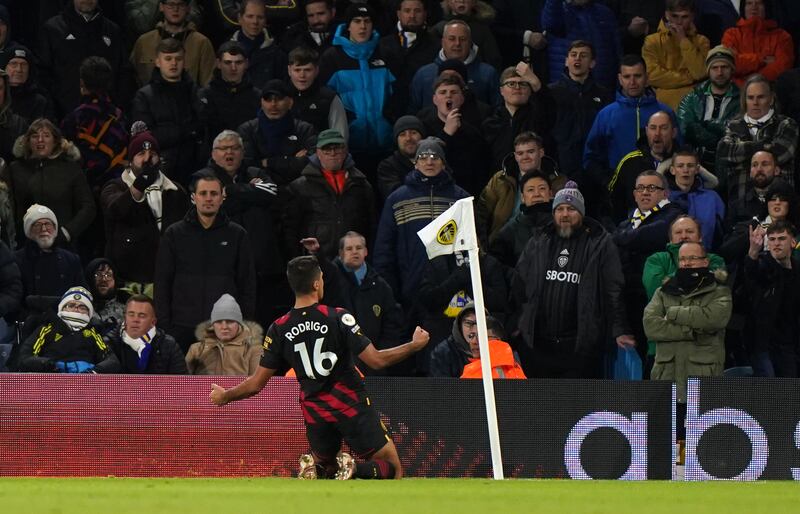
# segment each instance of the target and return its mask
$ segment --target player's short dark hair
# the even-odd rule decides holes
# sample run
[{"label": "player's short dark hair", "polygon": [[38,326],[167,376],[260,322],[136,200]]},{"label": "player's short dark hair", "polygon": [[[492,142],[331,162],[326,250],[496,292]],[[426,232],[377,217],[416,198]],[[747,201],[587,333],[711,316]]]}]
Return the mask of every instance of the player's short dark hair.
[{"label": "player's short dark hair", "polygon": [[694,12],[695,9],[694,4],[694,0],[666,0],[665,5],[665,10],[672,12],[677,12],[686,10]]},{"label": "player's short dark hair", "polygon": [[313,282],[319,278],[321,271],[318,260],[315,256],[301,256],[291,259],[287,265],[286,273],[287,279],[291,288],[296,295],[301,294],[310,294],[313,290]]},{"label": "player's short dark hair", "polygon": [[241,44],[236,41],[232,41],[227,41],[221,44],[217,50],[216,55],[217,59],[222,59],[224,52],[232,55],[241,55],[248,59]]},{"label": "player's short dark hair", "polygon": [[213,181],[219,183],[221,190],[224,190],[224,184],[220,178],[210,170],[200,170],[192,175],[189,189],[191,193],[196,193],[197,185],[199,181]]},{"label": "player's short dark hair", "polygon": [[128,298],[125,304],[127,310],[128,305],[133,302],[145,303],[149,304],[152,308],[155,314],[155,305],[154,300],[150,297],[146,295],[142,294],[134,294]]},{"label": "player's short dark hair", "polygon": [[544,148],[544,141],[542,137],[532,131],[525,131],[518,134],[515,138],[513,142],[513,148],[515,148],[519,145],[530,143],[536,143],[540,148]]},{"label": "player's short dark hair", "polygon": [[318,67],[319,61],[319,53],[312,49],[304,46],[299,46],[290,51],[288,55],[288,65],[303,66],[308,64],[312,64]]},{"label": "player's short dark hair", "polygon": [[105,58],[97,56],[90,56],[82,61],[79,71],[79,75],[85,89],[94,94],[102,94],[106,93],[110,90],[113,80],[113,71],[109,63]]},{"label": "player's short dark hair", "polygon": [[500,320],[490,315],[486,317],[487,332],[492,331],[495,335],[497,339],[504,340],[506,339],[507,335],[504,327]]},{"label": "player's short dark hair", "polygon": [[778,220],[771,223],[767,229],[766,234],[768,235],[780,233],[785,231],[793,237],[796,237],[796,229],[794,225],[790,222],[786,220]]},{"label": "player's short dark hair", "polygon": [[596,58],[595,57],[595,49],[592,43],[588,41],[579,39],[573,41],[568,48],[567,55],[571,51],[576,48],[589,48],[592,59]]},{"label": "player's short dark hair", "polygon": [[250,3],[257,4],[263,6],[266,12],[267,7],[265,0],[242,0],[239,6],[238,13],[239,16],[243,16],[246,10],[247,5],[252,4]]},{"label": "player's short dark hair", "polygon": [[167,38],[160,41],[156,48],[156,54],[167,54],[180,53],[185,52],[184,45],[180,40],[173,38]]},{"label": "player's short dark hair", "polygon": [[630,67],[641,65],[646,73],[647,67],[646,63],[641,55],[635,54],[627,54],[622,57],[620,64],[620,71],[623,66]]},{"label": "player's short dark hair", "polygon": [[462,92],[467,88],[462,78],[458,75],[448,74],[449,75],[439,76],[436,80],[433,85],[432,91],[435,93],[438,88],[443,85],[454,85],[459,86]]}]

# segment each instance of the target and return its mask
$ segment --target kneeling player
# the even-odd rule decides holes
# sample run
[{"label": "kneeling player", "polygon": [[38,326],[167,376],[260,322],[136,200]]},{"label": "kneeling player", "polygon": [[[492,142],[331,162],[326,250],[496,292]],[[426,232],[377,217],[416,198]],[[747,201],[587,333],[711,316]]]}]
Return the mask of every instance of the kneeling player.
[{"label": "kneeling player", "polygon": [[[229,390],[212,383],[210,401],[218,406],[258,394],[277,370],[293,367],[301,387],[301,402],[311,454],[301,456],[299,478],[402,478],[402,468],[396,449],[377,413],[370,405],[363,382],[354,366],[353,354],[373,369],[380,369],[396,363],[425,347],[429,340],[429,334],[418,326],[410,343],[378,351],[362,332],[353,315],[345,310],[318,304],[324,293],[324,280],[316,258],[312,256],[296,257],[287,264],[287,278],[295,294],[294,308],[271,325],[264,340],[264,352],[258,370],[239,385]],[[351,456],[340,451],[343,439],[356,455],[367,462],[356,463]]]}]

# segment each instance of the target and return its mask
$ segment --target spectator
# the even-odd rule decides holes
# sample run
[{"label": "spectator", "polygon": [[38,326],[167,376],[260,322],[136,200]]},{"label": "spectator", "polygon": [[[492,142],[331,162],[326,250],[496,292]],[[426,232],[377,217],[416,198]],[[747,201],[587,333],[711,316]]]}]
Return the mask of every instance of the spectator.
[{"label": "spectator", "polygon": [[419,116],[426,133],[443,141],[449,169],[456,183],[471,194],[479,194],[489,178],[489,167],[486,144],[479,128],[464,120],[460,110],[465,101],[464,91],[466,86],[457,75],[440,77],[434,84],[433,95],[433,107],[422,110]]},{"label": "spectator", "polygon": [[612,239],[599,222],[585,216],[584,199],[574,182],[570,181],[555,196],[553,203],[553,220],[531,238],[516,266],[516,273],[512,287],[516,305],[521,306],[518,326],[522,340],[518,348],[524,373],[530,377],[571,378],[602,377],[604,351],[608,338],[613,338],[620,347],[634,346],[636,342],[627,325],[622,295],[624,281],[618,253]]},{"label": "spectator", "polygon": [[425,130],[420,120],[414,116],[406,115],[398,119],[393,128],[393,135],[397,148],[392,155],[380,162],[377,169],[377,187],[382,201],[386,200],[391,193],[402,185],[407,174],[414,169],[414,160],[419,142],[425,137]]},{"label": "spectator", "polygon": [[320,60],[320,80],[339,94],[350,121],[348,146],[357,157],[368,176],[374,176],[377,164],[391,148],[391,126],[385,116],[385,108],[392,92],[392,84],[395,80],[378,48],[379,34],[373,28],[375,15],[372,9],[364,4],[352,4],[347,10],[344,23],[337,28],[332,47],[325,51]]},{"label": "spectator", "polygon": [[112,332],[116,332],[123,325],[125,318],[125,304],[119,300],[123,292],[117,288],[115,269],[111,261],[101,256],[89,262],[85,269],[85,277],[88,289],[94,299],[95,314],[102,322],[98,330],[103,337]]},{"label": "spectator", "polygon": [[106,224],[106,241],[105,256],[115,263],[117,274],[114,278],[129,288],[152,294],[152,284],[154,280],[155,262],[161,237],[169,226],[183,219],[189,204],[186,192],[182,186],[173,182],[162,172],[158,142],[152,133],[145,129],[133,135],[127,149],[130,161],[120,178],[115,179],[106,184],[101,192],[100,201]]},{"label": "spectator", "polygon": [[29,372],[90,373],[116,373],[120,371],[120,363],[91,322],[94,311],[91,294],[84,287],[74,286],[65,292],[60,301],[57,314],[48,314],[44,323],[32,332],[22,345],[19,356],[19,371]]},{"label": "spectator", "polygon": [[543,81],[549,77],[546,50],[548,41],[543,31],[541,21],[541,12],[546,0],[492,0],[492,6],[496,12],[495,20],[492,25],[492,30],[495,36],[503,59],[502,66],[508,66],[521,61],[530,62],[535,72]]},{"label": "spectator", "polygon": [[744,0],[741,4],[740,10],[742,16],[735,26],[727,29],[723,35],[722,40],[723,45],[733,50],[736,60],[736,71],[734,75],[734,81],[741,86],[749,76],[758,73],[773,83],[784,72],[792,68],[794,61],[794,43],[790,34],[779,27],[776,21],[766,19],[766,10],[764,0]]},{"label": "spectator", "polygon": [[658,100],[676,110],[684,95],[691,91],[694,85],[704,79],[707,75],[705,60],[710,48],[709,39],[698,33],[694,20],[695,12],[693,0],[667,0],[664,19],[660,23],[657,32],[646,37],[642,51],[642,55],[647,65],[650,83],[655,89]]},{"label": "spectator", "polygon": [[646,2],[638,0],[606,0],[606,4],[615,13],[619,26],[619,30],[624,54],[641,54],[642,46],[647,35],[655,33],[665,12],[665,0],[657,0]]},{"label": "spectator", "polygon": [[206,154],[206,121],[204,107],[200,99],[197,86],[184,69],[184,60],[185,52],[179,40],[168,38],[161,41],[157,48],[155,64],[150,82],[137,91],[132,104],[131,118],[134,122],[143,121],[152,132],[159,143],[163,173],[171,179],[182,184],[188,183],[190,175],[201,166]]},{"label": "spectator", "polygon": [[198,175],[193,184],[191,199],[195,206],[189,209],[184,219],[167,228],[159,246],[156,264],[154,291],[156,310],[162,328],[175,338],[182,350],[186,351],[192,342],[196,325],[209,316],[213,302],[225,293],[232,294],[240,303],[246,316],[253,319],[256,297],[256,279],[248,235],[241,226],[230,221],[227,215],[220,211],[224,197],[223,183],[215,176],[205,173]]},{"label": "spectator", "polygon": [[519,184],[519,177],[535,171],[542,171],[554,189],[563,186],[563,179],[559,176],[552,159],[545,159],[543,139],[534,132],[527,131],[520,134],[514,140],[513,160],[507,156],[504,160],[501,170],[494,174],[482,191],[476,203],[475,212],[479,238],[487,247],[507,221],[512,218],[519,209],[521,201],[521,188]]},{"label": "spectator", "polygon": [[495,20],[495,10],[490,4],[481,0],[447,0],[442,3],[443,19],[431,28],[432,35],[442,38],[444,26],[451,20],[463,20],[469,25],[472,41],[478,47],[482,61],[490,65],[498,71],[502,65],[502,59],[498,45],[494,35],[490,29],[490,25]]},{"label": "spectator", "polygon": [[[122,18],[124,18],[130,41],[134,41],[143,34],[154,29],[159,18],[159,4],[154,0],[124,0],[124,12]],[[203,26],[202,11],[202,7],[197,0],[191,0],[189,19],[195,26]],[[237,17],[234,12],[233,18]]]},{"label": "spectator", "polygon": [[554,101],[556,117],[549,132],[554,146],[556,156],[563,173],[570,177],[580,177],[583,168],[581,159],[589,132],[596,117],[600,110],[613,101],[613,93],[595,80],[592,71],[596,65],[593,45],[587,41],[577,40],[572,42],[567,51],[564,70],[557,81],[549,85],[548,89]]},{"label": "spectator", "polygon": [[17,314],[23,303],[23,285],[20,270],[14,255],[7,245],[4,241],[0,241],[0,317],[10,320]]},{"label": "spectator", "polygon": [[290,52],[288,69],[289,77],[289,90],[293,98],[292,113],[296,118],[311,124],[317,133],[330,128],[338,130],[347,141],[349,137],[349,126],[346,112],[341,100],[334,91],[317,80],[319,74],[318,55],[315,51],[302,47]]},{"label": "spectator", "polygon": [[429,353],[430,362],[427,376],[436,377],[460,377],[465,365],[469,363],[473,355],[471,347],[474,339],[477,343],[477,326],[474,303],[470,302],[464,306],[456,316],[452,324],[452,330],[449,336],[435,345]]},{"label": "spectator", "polygon": [[408,174],[403,185],[390,194],[385,203],[379,222],[373,256],[373,263],[376,270],[392,286],[395,296],[405,308],[409,308],[414,302],[423,271],[428,258],[417,232],[446,210],[459,199],[467,197],[468,193],[455,184],[451,176],[446,170],[445,153],[439,140],[430,137],[420,142],[415,159],[415,169]]},{"label": "spectator", "polygon": [[221,181],[225,189],[223,208],[230,220],[242,226],[248,233],[257,280],[256,320],[261,323],[270,323],[289,309],[290,293],[285,277],[285,253],[282,248],[280,216],[283,205],[278,195],[278,188],[260,168],[243,165],[243,141],[238,133],[227,130],[217,135],[214,141],[211,159],[206,168],[198,173],[211,173]]},{"label": "spectator", "polygon": [[794,154],[797,147],[798,137],[798,124],[791,118],[778,114],[775,108],[775,94],[770,82],[761,75],[752,75],[745,83],[741,100],[741,115],[729,121],[726,127],[725,134],[717,146],[717,174],[727,179],[728,203],[744,196],[748,174],[749,159],[755,151],[765,149],[770,150],[777,159],[783,178],[794,185],[795,165]]},{"label": "spectator", "polygon": [[[492,114],[493,108],[484,102],[477,99],[473,91],[466,86],[468,77],[467,67],[461,61],[452,59],[444,61],[439,65],[439,74],[435,81],[442,78],[456,78],[461,80],[465,85],[463,92],[464,98],[464,102],[460,108],[463,120],[472,125],[480,128],[483,121]],[[432,105],[422,109],[416,115],[419,117],[424,112],[428,111]]]},{"label": "spectator", "polygon": [[80,260],[77,255],[57,245],[58,221],[53,211],[43,205],[32,204],[23,217],[24,235],[27,239],[23,246],[15,252],[14,256],[21,273],[24,300],[30,295],[45,296],[61,296],[73,284],[83,284],[84,280]]},{"label": "spectator", "polygon": [[286,254],[292,257],[301,255],[300,240],[305,237],[315,237],[321,246],[320,252],[329,260],[337,254],[337,245],[340,238],[349,231],[357,231],[371,239],[374,233],[375,203],[372,187],[362,172],[356,167],[343,136],[333,128],[320,133],[315,154],[311,156],[300,177],[291,182],[287,189],[286,207],[283,214]]},{"label": "spectator", "polygon": [[9,162],[14,158],[13,150],[16,141],[21,135],[25,133],[28,124],[26,120],[14,112],[11,107],[12,101],[9,78],[6,72],[0,69],[0,156],[5,162]]},{"label": "spectator", "polygon": [[[553,124],[552,99],[548,88],[542,88],[542,84],[526,63],[521,62],[515,67],[507,67],[500,76],[500,93],[503,99],[503,104],[495,109],[491,116],[483,120],[482,127],[485,138],[491,147],[492,160],[490,169],[499,169],[502,165],[503,160],[513,149],[513,139],[523,131],[534,131],[547,139]],[[546,142],[545,147],[552,148],[552,142]]]},{"label": "spectator", "polygon": [[717,45],[721,43],[722,36],[726,29],[730,28],[735,26],[740,16],[740,9],[743,4],[742,0],[734,4],[734,0],[695,0],[696,15],[695,20],[699,33],[704,34],[709,40],[712,45]]},{"label": "spectator", "polygon": [[8,81],[10,85],[10,99],[13,103],[12,111],[29,123],[34,119],[43,118],[54,119],[53,105],[47,93],[40,85],[36,79],[34,71],[36,64],[34,55],[26,46],[17,45],[0,54],[0,66],[8,75]]},{"label": "spectator", "polygon": [[709,79],[697,86],[681,100],[677,113],[680,131],[686,143],[693,146],[700,155],[700,165],[709,170],[715,170],[717,145],[724,134],[726,123],[739,114],[740,104],[740,92],[738,87],[731,79],[735,69],[734,54],[727,48],[721,45],[713,48],[707,53],[706,64]]},{"label": "spectator", "polygon": [[332,0],[306,0],[304,3],[305,19],[297,22],[289,26],[283,35],[282,42],[282,48],[287,54],[296,48],[303,47],[314,50],[319,54],[331,47],[335,29],[336,9]]},{"label": "spectator", "polygon": [[270,80],[262,92],[261,107],[257,112],[256,118],[242,124],[237,131],[242,137],[244,145],[244,161],[247,166],[256,166],[265,170],[276,184],[284,186],[299,176],[308,162],[308,154],[313,153],[316,142],[316,133],[312,125],[293,116],[291,110],[294,101],[288,86],[280,80]]},{"label": "spectator", "polygon": [[258,367],[262,352],[263,328],[255,321],[244,321],[240,306],[230,294],[223,294],[214,304],[208,321],[201,322],[194,331],[197,341],[191,345],[185,359],[189,374],[196,375],[252,375]]},{"label": "spectator", "polygon": [[128,82],[132,79],[127,57],[125,39],[119,27],[103,15],[97,7],[98,0],[68,0],[60,14],[49,19],[41,29],[39,55],[43,74],[42,83],[48,85],[55,104],[56,116],[59,120],[78,106],[80,100],[79,79],[80,64],[89,56],[96,56],[105,58],[114,72],[115,82],[112,97],[116,102],[123,104],[129,99],[129,89]]},{"label": "spectator", "polygon": [[251,82],[255,87],[263,90],[269,81],[275,79],[285,79],[287,62],[286,55],[273,38],[267,29],[266,6],[264,0],[244,0],[239,5],[238,15],[239,29],[232,35],[231,40],[238,42],[248,60],[248,74]]},{"label": "spectator", "polygon": [[543,227],[552,220],[552,206],[553,192],[552,183],[549,178],[539,170],[535,169],[522,175],[519,184],[521,195],[521,203],[519,209],[497,233],[490,243],[490,253],[504,265],[510,268],[515,266],[529,240],[535,232]]},{"label": "spectator", "polygon": [[109,92],[113,78],[113,72],[107,61],[100,57],[88,57],[81,65],[80,75],[81,87],[81,105],[65,117],[61,124],[64,137],[74,143],[80,152],[88,183],[97,198],[101,188],[109,181],[119,177],[125,168],[125,159],[131,157],[126,154],[129,138],[123,113],[120,108],[111,103]]},{"label": "spectator", "polygon": [[542,11],[542,29],[547,33],[548,53],[551,77],[557,77],[561,74],[570,44],[579,39],[590,42],[597,51],[598,66],[595,70],[594,77],[601,84],[609,88],[614,85],[615,74],[622,55],[620,39],[617,30],[617,23],[613,12],[605,4],[592,0],[573,0],[569,2],[554,0],[547,0]]},{"label": "spectator", "polygon": [[[666,178],[655,170],[645,170],[637,176],[633,193],[636,207],[630,213],[629,218],[619,224],[613,235],[614,241],[619,250],[625,282],[624,293],[627,316],[631,322],[636,340],[642,342],[646,340],[641,322],[643,311],[649,299],[642,285],[643,270],[646,259],[652,254],[661,250],[669,241],[669,228],[673,220],[682,213],[681,207],[669,200],[669,185]],[[639,343],[637,349],[644,362],[646,358],[647,346]]]},{"label": "spectator", "polygon": [[662,163],[660,170],[669,169],[669,175],[665,174],[670,185],[669,199],[678,205],[700,223],[705,239],[702,243],[707,250],[718,247],[722,240],[723,230],[722,224],[725,216],[725,205],[717,193],[711,189],[713,181],[709,185],[704,177],[714,177],[708,172],[703,173],[697,154],[690,148],[678,149],[671,159]]},{"label": "spectator", "polygon": [[386,59],[392,73],[396,78],[393,88],[391,100],[391,112],[397,114],[406,112],[410,101],[410,87],[415,73],[423,66],[433,61],[438,53],[440,45],[439,40],[428,32],[426,22],[428,15],[424,0],[400,0],[397,4],[396,16],[398,21],[395,29],[381,38],[379,44],[380,54]]},{"label": "spectator", "polygon": [[676,382],[678,410],[684,412],[678,416],[678,428],[684,426],[680,417],[685,417],[686,386],[689,376],[722,376],[725,359],[725,328],[731,316],[732,306],[731,290],[724,284],[727,275],[723,270],[709,271],[709,258],[701,244],[688,242],[681,245],[678,255],[678,271],[658,289],[644,311],[643,323],[647,337],[655,342],[655,362],[651,375],[652,380],[670,380]]},{"label": "spectator", "polygon": [[441,65],[448,60],[459,60],[466,66],[468,77],[463,77],[466,84],[478,100],[493,106],[499,104],[498,75],[496,70],[490,65],[482,61],[478,55],[478,47],[473,43],[470,29],[468,24],[462,20],[453,20],[444,25],[441,43],[441,49],[433,62],[420,67],[413,77],[410,88],[411,97],[407,112],[412,114],[417,113],[420,109],[432,105],[432,100],[429,94],[435,81],[441,72]]},{"label": "spectator", "polygon": [[[38,119],[31,124],[26,133],[18,138],[14,146],[14,154],[17,159],[11,164],[9,181],[13,193],[16,210],[15,217],[20,223],[26,210],[33,204],[38,203],[50,207],[61,222],[58,242],[74,243],[89,226],[95,215],[95,204],[84,174],[79,164],[80,154],[74,144],[64,138],[58,128],[46,119]],[[18,240],[23,233],[19,224],[17,230]]]},{"label": "spectator", "polygon": [[[595,190],[602,191],[622,158],[630,152],[636,150],[641,135],[641,130],[651,115],[659,111],[667,112],[675,120],[673,111],[666,105],[657,101],[654,92],[648,86],[646,63],[639,56],[629,55],[622,59],[618,76],[620,85],[616,95],[616,101],[602,109],[597,115],[587,138],[583,155],[584,181],[589,187],[588,191]],[[590,206],[595,206],[606,200],[595,192],[594,197],[590,196]]]},{"label": "spectator", "polygon": [[156,374],[161,375],[188,374],[183,354],[174,339],[156,326],[155,306],[152,299],[144,295],[135,295],[130,297],[124,306],[124,324],[120,329],[113,332],[107,338],[109,345],[120,362],[122,373],[133,374]]},{"label": "spectator", "polygon": [[[798,378],[798,336],[800,332],[798,325],[798,312],[800,284],[799,263],[792,255],[797,243],[794,226],[786,221],[776,221],[767,228],[759,226],[749,228],[750,244],[744,268],[745,284],[750,316],[745,326],[746,340],[750,342],[751,362],[755,376]],[[764,253],[765,242],[768,249]]]},{"label": "spectator", "polygon": [[[495,379],[525,379],[526,377],[518,361],[518,357],[509,344],[502,340],[506,339],[502,324],[496,319],[489,316],[486,318],[489,355],[489,361],[491,368],[491,376]],[[472,356],[464,367],[460,379],[482,379],[481,353],[479,343],[475,336],[469,340]]]},{"label": "spectator", "polygon": [[165,39],[174,39],[180,42],[185,50],[184,59],[185,69],[193,81],[200,86],[206,86],[211,79],[214,68],[214,49],[209,39],[198,31],[196,26],[188,19],[190,11],[189,0],[159,0],[159,11],[163,16],[163,20],[157,23],[154,29],[139,36],[134,45],[130,57],[130,62],[135,71],[137,83],[141,87],[150,82],[159,44]]},{"label": "spectator", "polygon": [[252,118],[253,113],[257,111],[261,95],[260,89],[254,87],[247,73],[249,63],[241,46],[233,41],[225,41],[218,49],[216,55],[216,68],[208,85],[200,90],[199,94],[206,111],[209,134],[218,134],[224,130],[236,130],[239,126]]}]

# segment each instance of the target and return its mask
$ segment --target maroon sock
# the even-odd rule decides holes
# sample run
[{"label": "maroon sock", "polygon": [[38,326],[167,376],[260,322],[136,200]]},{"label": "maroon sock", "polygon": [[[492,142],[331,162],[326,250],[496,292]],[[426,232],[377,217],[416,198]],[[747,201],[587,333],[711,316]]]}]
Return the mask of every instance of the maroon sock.
[{"label": "maroon sock", "polygon": [[395,469],[394,465],[387,461],[383,460],[373,460],[362,463],[356,463],[355,477],[361,479],[393,479],[395,475]]}]

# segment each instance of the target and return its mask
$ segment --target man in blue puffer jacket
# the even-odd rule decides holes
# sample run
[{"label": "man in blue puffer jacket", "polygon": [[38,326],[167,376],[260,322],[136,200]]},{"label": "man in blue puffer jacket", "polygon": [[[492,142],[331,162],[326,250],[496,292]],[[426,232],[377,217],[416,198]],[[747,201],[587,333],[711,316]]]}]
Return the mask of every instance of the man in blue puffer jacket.
[{"label": "man in blue puffer jacket", "polygon": [[344,23],[337,28],[333,41],[333,47],[325,51],[320,60],[319,81],[337,92],[341,99],[348,116],[350,136],[348,144],[353,153],[389,153],[393,147],[392,127],[385,117],[383,111],[392,92],[391,84],[396,80],[385,62],[380,56],[378,46],[380,36],[373,28],[374,13],[371,7],[360,3],[353,3],[347,10]]},{"label": "man in blue puffer jacket", "polygon": [[620,38],[614,13],[606,6],[592,0],[547,0],[542,11],[542,27],[547,34],[550,77],[559,77],[562,71],[569,47],[574,40],[583,40],[591,42],[596,51],[595,59],[597,64],[593,71],[594,79],[599,83],[610,88],[615,86],[618,65],[622,54]]}]

